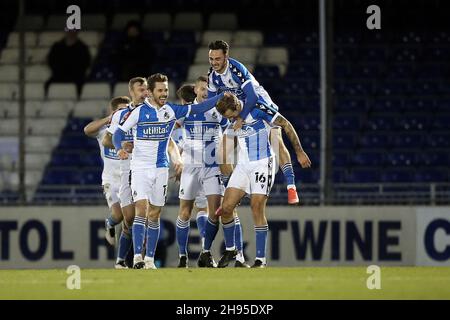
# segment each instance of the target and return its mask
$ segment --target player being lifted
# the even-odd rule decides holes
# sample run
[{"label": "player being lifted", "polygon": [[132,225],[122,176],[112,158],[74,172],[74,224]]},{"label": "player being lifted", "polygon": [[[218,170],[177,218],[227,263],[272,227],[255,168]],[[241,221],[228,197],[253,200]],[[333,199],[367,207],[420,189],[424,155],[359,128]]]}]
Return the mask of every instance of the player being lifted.
[{"label": "player being lifted", "polygon": [[[244,120],[242,128],[234,131],[231,125],[224,135],[237,138],[239,151],[237,164],[233,171],[226,189],[222,205],[217,213],[221,218],[224,225],[224,234],[226,246],[226,251],[218,263],[218,267],[226,267],[234,258],[237,253],[234,241],[235,220],[233,216],[234,209],[246,194],[251,194],[250,203],[255,226],[256,240],[256,258],[253,267],[257,268],[266,266],[266,242],[268,231],[268,226],[265,211],[266,204],[274,178],[274,153],[271,147],[269,136],[271,127],[276,126],[281,127],[288,137],[295,151],[298,162],[302,163],[307,156],[302,147],[296,132],[289,121],[264,101],[258,100],[254,107]],[[219,113],[231,120],[236,120],[243,108],[244,103],[233,94],[220,99],[216,107]],[[225,143],[225,155],[235,148],[229,148],[229,143]],[[308,158],[308,165],[311,164]]]},{"label": "player being lifted", "polygon": [[[119,250],[116,265],[126,268],[125,259],[132,242],[132,225],[134,220],[135,212],[134,204],[132,200],[132,194],[130,185],[131,183],[130,158],[124,160],[120,160],[120,184],[119,195],[121,202],[122,211],[128,232],[122,232],[120,239]],[[143,103],[148,94],[146,78],[141,77],[137,77],[130,79],[128,86],[130,96],[132,99],[131,103],[128,104],[126,108],[115,113],[111,119],[111,123],[103,139],[102,143],[106,147],[114,149],[114,145],[112,143],[112,136],[117,129],[120,123],[122,123],[132,110]],[[131,129],[125,134],[123,142],[129,152],[132,148],[133,134]]]},{"label": "player being lifted", "polygon": [[[118,155],[122,159],[128,158],[128,152],[122,148],[121,143],[126,132],[134,127],[134,141],[133,156],[130,163],[132,175],[131,184],[136,210],[136,214],[132,229],[134,252],[134,268],[156,269],[154,259],[160,228],[160,219],[161,209],[165,205],[168,179],[168,168],[169,164],[168,153],[169,140],[173,142],[170,137],[176,120],[186,117],[191,113],[203,113],[212,108],[221,96],[215,97],[197,105],[182,106],[166,102],[169,94],[167,76],[158,73],[148,77],[149,98],[145,100],[144,104],[134,109],[126,120],[113,135],[113,142]],[[182,168],[182,164],[176,145],[171,155],[175,166]],[[141,254],[145,232],[145,220],[146,216],[148,220],[146,251],[144,260]]]},{"label": "player being lifted", "polygon": [[[211,253],[211,247],[217,233],[219,221],[215,214],[221,203],[224,189],[216,155],[216,150],[222,136],[222,132],[229,124],[228,120],[224,118],[213,108],[202,114],[196,114],[186,117],[181,123],[183,127],[183,158],[184,168],[181,176],[179,196],[180,200],[180,207],[176,231],[180,257],[179,267],[187,267],[187,246],[189,230],[189,223],[195,199],[199,192],[203,192],[207,199],[209,216],[205,222],[197,220],[200,232],[205,238],[202,247],[202,251],[198,260],[198,267],[215,267],[215,263]],[[189,101],[192,95],[190,90],[194,90],[195,98],[194,103],[203,102],[207,97],[207,77],[201,76],[195,81],[195,86],[185,85],[181,87],[178,93],[184,101]],[[242,247],[238,245],[239,255],[235,263],[235,267],[249,267],[245,262]],[[236,228],[237,243],[242,244],[242,231],[240,224]]]},{"label": "player being lifted", "polygon": [[[111,245],[115,245],[115,226],[122,222],[124,213],[123,209],[131,199],[131,197],[123,197],[120,191],[121,184],[120,161],[114,149],[102,146],[102,141],[108,129],[113,114],[117,114],[120,110],[125,109],[130,100],[127,96],[116,97],[111,100],[109,108],[111,112],[107,117],[90,122],[84,129],[85,134],[90,137],[95,137],[99,145],[101,157],[103,161],[102,184],[106,200],[111,212],[110,216],[105,220],[106,230],[106,239]],[[131,241],[127,241],[129,238],[129,225],[122,223],[122,233],[120,237],[115,268],[119,269],[127,267],[123,261],[131,245]]]},{"label": "player being lifted", "polygon": [[[211,97],[218,93],[225,91],[230,91],[237,95],[240,100],[248,100],[250,106],[256,104],[257,99],[278,110],[278,106],[274,104],[266,90],[261,86],[243,64],[236,60],[229,57],[229,46],[225,41],[220,40],[209,43],[209,62],[211,66],[208,77],[208,96]],[[286,181],[288,193],[288,204],[296,204],[300,201],[296,190],[295,177],[289,152],[283,142],[281,131],[279,128],[274,128],[277,141],[271,142],[275,145],[276,142],[279,147],[279,164]],[[242,121],[249,113],[250,109],[244,108],[241,114],[235,123],[234,129],[239,129],[242,125]],[[303,168],[308,167],[309,159],[306,153],[302,153],[300,159],[300,163]],[[250,94],[254,90],[257,96]]]}]

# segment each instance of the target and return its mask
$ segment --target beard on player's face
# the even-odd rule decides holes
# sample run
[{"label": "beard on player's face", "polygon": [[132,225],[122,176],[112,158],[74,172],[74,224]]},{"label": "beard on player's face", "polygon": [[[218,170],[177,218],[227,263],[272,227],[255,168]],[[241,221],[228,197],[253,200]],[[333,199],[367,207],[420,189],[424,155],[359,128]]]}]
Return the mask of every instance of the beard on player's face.
[{"label": "beard on player's face", "polygon": [[166,104],[168,96],[168,91],[160,91],[154,90],[152,94],[153,99],[157,105],[161,107],[162,106]]}]

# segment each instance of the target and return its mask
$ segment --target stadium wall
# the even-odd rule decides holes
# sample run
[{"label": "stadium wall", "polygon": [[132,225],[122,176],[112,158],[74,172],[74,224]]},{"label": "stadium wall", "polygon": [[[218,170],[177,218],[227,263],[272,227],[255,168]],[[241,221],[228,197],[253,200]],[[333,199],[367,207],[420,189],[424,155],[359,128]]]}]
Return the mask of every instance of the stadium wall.
[{"label": "stadium wall", "polygon": [[[376,264],[381,265],[413,265],[450,266],[450,207],[409,207],[387,206],[385,207],[307,207],[301,208],[279,207],[268,207],[268,212],[270,231],[268,239],[268,259],[270,266],[347,266]],[[74,264],[84,268],[109,268],[113,266],[114,254],[112,248],[107,246],[104,239],[104,218],[108,213],[104,207],[2,207],[0,211],[0,269],[19,268],[65,268],[70,265]],[[163,214],[164,231],[163,236],[167,242],[167,266],[175,266],[178,258],[175,234],[175,222],[178,211],[178,207],[165,207]],[[254,257],[254,231],[249,207],[240,207],[239,212],[243,227],[246,253],[251,261]],[[200,237],[193,218],[191,225],[191,233],[189,249],[192,255],[191,266],[200,252]],[[223,237],[219,231],[213,254],[218,258]]]}]

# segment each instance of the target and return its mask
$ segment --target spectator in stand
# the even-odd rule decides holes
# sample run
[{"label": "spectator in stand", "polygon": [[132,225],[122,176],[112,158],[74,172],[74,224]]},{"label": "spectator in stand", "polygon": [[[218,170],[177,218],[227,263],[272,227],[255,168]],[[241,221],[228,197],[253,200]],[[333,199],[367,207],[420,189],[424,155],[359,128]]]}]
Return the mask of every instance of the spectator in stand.
[{"label": "spectator in stand", "polygon": [[77,87],[78,95],[81,93],[81,89],[85,80],[86,73],[91,63],[91,58],[88,47],[82,40],[78,38],[78,31],[67,31],[64,38],[53,44],[47,58],[49,66],[52,72],[51,78],[46,82],[45,89],[47,94],[50,83],[59,82],[63,82],[75,83]]},{"label": "spectator in stand", "polygon": [[117,48],[115,54],[115,62],[119,69],[119,81],[127,81],[131,78],[135,77],[138,74],[145,74],[150,72],[150,67],[152,62],[153,52],[151,43],[143,37],[142,28],[139,22],[135,21],[129,21],[125,29],[124,37]]}]

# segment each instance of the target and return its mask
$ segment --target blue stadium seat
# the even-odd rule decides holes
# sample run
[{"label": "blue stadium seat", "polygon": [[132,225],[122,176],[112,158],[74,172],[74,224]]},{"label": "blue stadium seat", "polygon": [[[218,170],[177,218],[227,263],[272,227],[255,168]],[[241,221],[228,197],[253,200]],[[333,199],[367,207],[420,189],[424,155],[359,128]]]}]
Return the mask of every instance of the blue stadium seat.
[{"label": "blue stadium seat", "polygon": [[320,135],[318,134],[303,133],[300,137],[302,145],[305,149],[305,150],[309,150],[311,149],[315,150],[319,149],[320,145]]},{"label": "blue stadium seat", "polygon": [[378,170],[374,169],[352,169],[346,179],[346,182],[353,183],[373,183],[380,182],[380,173]]},{"label": "blue stadium seat", "polygon": [[338,113],[341,112],[353,112],[361,114],[361,113],[365,112],[367,107],[367,103],[366,99],[360,98],[341,98],[337,97],[335,101],[335,109]]},{"label": "blue stadium seat", "polygon": [[361,137],[359,141],[360,145],[364,148],[385,148],[389,145],[388,144],[389,135],[384,133],[368,133]]},{"label": "blue stadium seat", "polygon": [[400,111],[404,103],[402,99],[389,98],[383,97],[377,97],[370,105],[370,110],[376,112],[393,112]]},{"label": "blue stadium seat", "polygon": [[388,131],[393,129],[394,128],[395,120],[398,118],[394,115],[389,115],[391,116],[383,115],[374,115],[370,118],[369,118],[366,124],[366,128],[373,131]]},{"label": "blue stadium seat", "polygon": [[[351,162],[349,160],[349,153],[345,152],[333,152],[332,155],[332,162],[334,167],[344,167],[344,168],[348,167]],[[319,158],[319,153],[318,156]],[[319,164],[318,162],[317,165]]]},{"label": "blue stadium seat", "polygon": [[170,35],[169,42],[173,44],[188,45],[194,45],[198,43],[197,36],[196,38],[196,33],[193,31],[172,31]]},{"label": "blue stadium seat", "polygon": [[430,167],[437,167],[439,166],[444,167],[449,165],[450,163],[450,159],[449,152],[441,151],[432,151],[428,152],[418,153],[418,159],[417,160],[419,165]]},{"label": "blue stadium seat", "polygon": [[184,63],[176,63],[158,64],[154,63],[152,67],[152,73],[160,72],[167,75],[168,76],[170,81],[174,81],[179,82],[184,81],[187,75],[188,70],[188,66]]},{"label": "blue stadium seat", "polygon": [[383,158],[384,154],[376,151],[361,151],[352,155],[352,164],[356,166],[367,167],[372,166],[376,167],[382,165],[383,161]]},{"label": "blue stadium seat", "polygon": [[436,115],[434,119],[432,121],[432,127],[434,131],[447,130],[449,130],[450,128],[450,115],[448,114],[438,114],[440,115]]},{"label": "blue stadium seat", "polygon": [[412,167],[418,164],[419,164],[418,157],[418,153],[417,153],[413,151],[407,152],[402,152],[394,151],[392,152],[388,152],[385,156],[385,164],[390,166],[399,167]]},{"label": "blue stadium seat", "polygon": [[334,132],[333,137],[333,148],[338,148],[351,149],[355,147],[356,145],[355,139],[355,135],[352,133],[345,134]]},{"label": "blue stadium seat", "polygon": [[390,136],[389,141],[389,146],[396,149],[403,148],[420,148],[424,145],[425,141],[425,137],[423,133],[417,132],[419,133],[414,133],[410,132],[412,133],[398,133]]},{"label": "blue stadium seat", "polygon": [[427,134],[426,140],[427,146],[433,148],[449,148],[450,146],[450,134],[447,130],[442,132],[434,132],[428,135]]},{"label": "blue stadium seat", "polygon": [[254,70],[253,74],[258,81],[260,81],[260,79],[270,78],[279,80],[280,78],[280,74],[278,66],[262,65],[257,65]]},{"label": "blue stadium seat", "polygon": [[358,131],[361,126],[361,121],[359,116],[355,115],[336,115],[333,120],[333,129],[334,129],[336,133],[342,131]]},{"label": "blue stadium seat", "polygon": [[407,182],[412,182],[414,179],[414,175],[412,170],[404,169],[389,169],[385,170],[381,170],[381,181],[384,182],[390,183]]},{"label": "blue stadium seat", "polygon": [[447,168],[437,169],[433,168],[425,167],[414,172],[414,180],[417,182],[449,182],[449,174]]},{"label": "blue stadium seat", "polygon": [[431,120],[429,116],[426,114],[417,114],[415,115],[405,115],[402,117],[398,117],[397,121],[396,122],[396,128],[400,130],[417,131],[424,131],[429,129],[430,124]]}]

